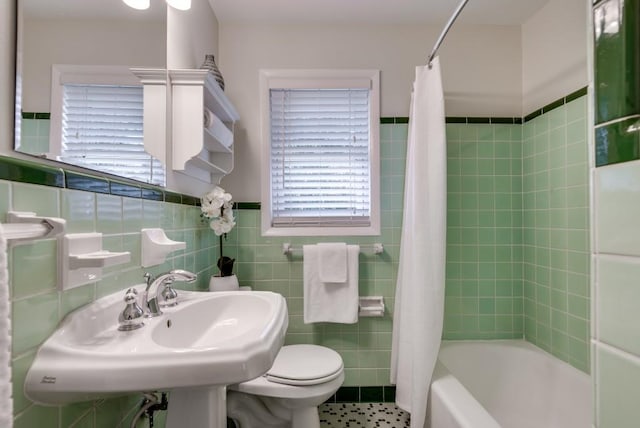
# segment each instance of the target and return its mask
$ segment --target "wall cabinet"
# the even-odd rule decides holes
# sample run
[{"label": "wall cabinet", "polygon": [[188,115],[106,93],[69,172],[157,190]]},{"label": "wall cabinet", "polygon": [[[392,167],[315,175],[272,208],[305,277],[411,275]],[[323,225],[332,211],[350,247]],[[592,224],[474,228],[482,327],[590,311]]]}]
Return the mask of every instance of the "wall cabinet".
[{"label": "wall cabinet", "polygon": [[235,123],[239,118],[238,113],[210,73],[205,70],[169,70],[169,79],[171,87],[171,129],[172,169],[205,182],[217,184],[223,177],[231,172],[234,166],[234,158],[233,135]]},{"label": "wall cabinet", "polygon": [[153,69],[132,69],[133,73],[139,77],[144,86],[144,138],[145,150],[164,164],[166,168],[196,179],[200,182],[218,184],[223,177],[231,172],[234,166],[234,126],[240,116],[210,73],[206,70],[194,69],[173,70]]}]

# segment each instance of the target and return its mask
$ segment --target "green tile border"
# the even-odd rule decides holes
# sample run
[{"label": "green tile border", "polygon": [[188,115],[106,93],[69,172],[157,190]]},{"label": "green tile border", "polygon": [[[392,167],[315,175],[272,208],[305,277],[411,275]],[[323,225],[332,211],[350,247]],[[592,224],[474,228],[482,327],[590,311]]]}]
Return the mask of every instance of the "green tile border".
[{"label": "green tile border", "polygon": [[0,180],[3,180],[70,189],[142,199],[155,200],[194,206],[200,206],[200,199],[194,196],[172,192],[161,188],[143,184],[129,183],[104,177],[53,167],[22,159],[5,156],[0,156]]},{"label": "green tile border", "polygon": [[252,210],[260,210],[261,208],[261,203],[259,202],[238,202],[234,203],[233,209]]},{"label": "green tile border", "polygon": [[[449,124],[456,124],[454,123],[463,124],[522,124],[522,118],[516,117],[465,117],[447,116],[444,121]],[[380,124],[407,124],[409,121],[409,117],[380,117]]]},{"label": "green tile border", "polygon": [[97,193],[110,194],[110,187],[109,182],[107,179],[70,171],[66,171],[65,176],[66,188],[70,189],[86,191]]},{"label": "green tile border", "polygon": [[556,100],[548,104],[543,107],[532,112],[524,117],[523,122],[525,123],[530,121],[541,115],[549,112],[568,103],[585,95],[587,95],[588,91],[588,87],[583,87],[573,92],[566,96]]},{"label": "green tile border", "polygon": [[21,113],[22,119],[45,119],[50,120],[50,113],[48,112],[23,112]]},{"label": "green tile border", "polygon": [[0,179],[56,187],[65,187],[64,171],[61,169],[34,163],[18,159],[2,156],[0,156]]}]

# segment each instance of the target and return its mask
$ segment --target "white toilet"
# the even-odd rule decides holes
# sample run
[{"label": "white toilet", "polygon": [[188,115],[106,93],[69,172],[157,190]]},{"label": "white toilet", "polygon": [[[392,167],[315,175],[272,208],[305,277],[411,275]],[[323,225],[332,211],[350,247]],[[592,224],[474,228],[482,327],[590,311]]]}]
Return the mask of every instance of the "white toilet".
[{"label": "white toilet", "polygon": [[227,396],[227,415],[241,428],[320,428],[318,406],[334,394],[344,381],[343,361],[338,353],[326,347],[315,345],[290,345],[282,347],[276,358],[272,367],[265,375],[249,381],[229,386]]}]

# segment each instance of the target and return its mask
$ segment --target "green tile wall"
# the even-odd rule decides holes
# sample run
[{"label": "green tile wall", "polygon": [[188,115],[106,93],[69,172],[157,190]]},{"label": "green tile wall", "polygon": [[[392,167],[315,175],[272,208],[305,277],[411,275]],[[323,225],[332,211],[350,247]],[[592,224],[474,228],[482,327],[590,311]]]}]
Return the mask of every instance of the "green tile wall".
[{"label": "green tile wall", "polygon": [[586,139],[587,97],[581,97],[527,122],[523,127],[523,245],[525,338],[563,360],[584,371],[589,372],[589,280],[588,155]]},{"label": "green tile wall", "polygon": [[[585,96],[524,123],[448,123],[448,217],[446,298],[444,339],[480,339],[525,338],[586,371],[589,359],[585,336],[588,331],[588,228],[586,192]],[[53,408],[34,405],[22,394],[22,381],[38,347],[66,313],[86,303],[139,281],[143,272],[139,265],[140,238],[137,232],[141,227],[164,227],[172,239],[187,241],[187,250],[176,254],[154,272],[181,267],[199,272],[198,289],[205,289],[218,251],[216,236],[200,220],[198,207],[180,204],[185,196],[159,193],[167,202],[118,196],[133,189],[93,180],[84,184],[82,175],[69,175],[66,189],[57,177],[52,187],[29,184],[31,173],[20,182],[0,181],[0,201],[6,201],[2,209],[28,210],[67,218],[69,232],[103,231],[107,249],[132,251],[132,261],[122,269],[110,268],[101,282],[61,293],[55,288],[55,241],[42,241],[14,247],[10,255],[14,320],[13,364],[15,407],[16,427],[127,426],[140,398],[135,396]],[[383,318],[363,318],[356,325],[322,324],[304,325],[302,317],[302,256],[284,257],[281,244],[289,242],[297,246],[319,240],[315,238],[263,238],[260,233],[260,213],[256,204],[244,203],[236,210],[238,226],[230,233],[224,247],[226,255],[236,258],[236,272],[242,284],[283,294],[287,299],[291,322],[285,343],[317,343],[336,349],[345,360],[346,386],[388,386],[393,308],[401,229],[407,122],[394,120],[381,124],[381,148],[382,236],[339,238],[353,244],[385,243],[384,255],[360,254],[360,295],[383,295],[388,309]],[[20,269],[27,259],[32,267],[28,275]],[[83,191],[97,186],[108,193]]]},{"label": "green tile wall", "polygon": [[447,168],[448,178],[447,256],[444,339],[488,339],[521,338],[523,334],[522,275],[522,241],[521,237],[522,209],[521,145],[522,125],[492,124],[477,125],[469,124],[448,124],[447,128],[448,162]]},{"label": "green tile wall", "polygon": [[[128,427],[131,419],[138,408],[142,396],[130,396],[57,407],[43,407],[30,402],[22,393],[24,378],[39,346],[67,313],[102,296],[121,290],[128,285],[140,283],[145,270],[140,267],[140,228],[145,227],[164,227],[170,238],[188,243],[186,250],[172,253],[165,264],[148,269],[155,274],[174,268],[184,268],[198,273],[199,281],[190,288],[206,289],[217,254],[217,240],[208,226],[200,221],[200,209],[195,206],[103,194],[77,190],[0,180],[0,201],[3,201],[1,217],[10,209],[36,212],[42,215],[64,217],[67,221],[67,230],[72,233],[98,231],[104,233],[105,249],[116,251],[131,251],[132,257],[128,264],[105,269],[103,279],[99,282],[62,292],[56,289],[56,240],[46,240],[13,246],[9,254],[9,263],[12,309],[13,338],[12,345],[12,366],[14,409],[14,427],[19,428],[48,427],[55,428],[82,427]],[[159,420],[157,426],[163,426],[161,414]]]},{"label": "green tile wall", "polygon": [[241,284],[249,285],[258,290],[277,291],[286,297],[289,311],[289,327],[286,338],[286,344],[311,343],[328,346],[339,352],[344,360],[346,377],[344,386],[388,385],[391,347],[392,316],[395,292],[395,281],[397,272],[402,208],[407,130],[407,124],[381,124],[381,171],[382,237],[350,237],[328,238],[323,240],[363,244],[378,242],[383,242],[385,250],[383,255],[361,252],[359,262],[360,277],[359,284],[360,295],[384,295],[387,310],[383,318],[361,318],[358,323],[351,325],[343,324],[321,323],[305,325],[303,319],[302,257],[299,252],[288,258],[282,253],[282,244],[287,241],[300,248],[301,244],[319,242],[320,238],[265,238],[260,235],[260,210],[237,210],[237,226],[230,234],[224,246],[226,255],[236,258],[236,271]]}]

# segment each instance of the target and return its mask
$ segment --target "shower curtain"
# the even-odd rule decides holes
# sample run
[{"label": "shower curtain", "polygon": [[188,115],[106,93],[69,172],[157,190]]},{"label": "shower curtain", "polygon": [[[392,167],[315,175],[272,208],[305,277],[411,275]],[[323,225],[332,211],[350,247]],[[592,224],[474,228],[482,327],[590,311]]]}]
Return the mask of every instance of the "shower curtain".
[{"label": "shower curtain", "polygon": [[446,148],[444,106],[439,60],[434,58],[431,69],[427,66],[417,67],[411,103],[405,177],[405,188],[399,266],[396,288],[393,327],[391,367],[391,382],[396,385],[396,402],[399,407],[411,413],[411,428],[423,428],[425,422],[428,391],[440,344],[443,325],[446,235]]}]

